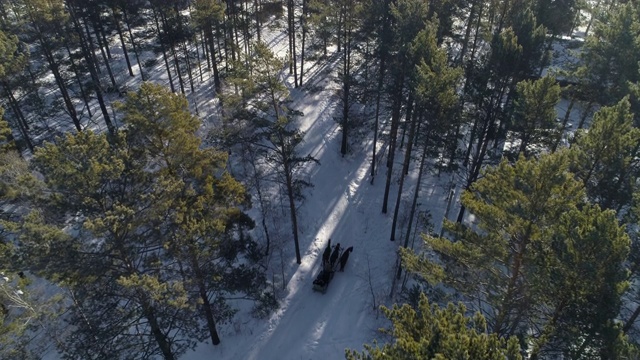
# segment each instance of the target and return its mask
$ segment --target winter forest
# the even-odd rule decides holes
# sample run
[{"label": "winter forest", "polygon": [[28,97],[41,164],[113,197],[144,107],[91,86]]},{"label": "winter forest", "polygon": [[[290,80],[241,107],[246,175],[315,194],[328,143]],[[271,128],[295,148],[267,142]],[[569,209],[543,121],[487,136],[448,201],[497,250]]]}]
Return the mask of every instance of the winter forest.
[{"label": "winter forest", "polygon": [[610,0],[0,0],[0,359],[186,359],[294,360],[299,359],[640,359],[640,1]]}]

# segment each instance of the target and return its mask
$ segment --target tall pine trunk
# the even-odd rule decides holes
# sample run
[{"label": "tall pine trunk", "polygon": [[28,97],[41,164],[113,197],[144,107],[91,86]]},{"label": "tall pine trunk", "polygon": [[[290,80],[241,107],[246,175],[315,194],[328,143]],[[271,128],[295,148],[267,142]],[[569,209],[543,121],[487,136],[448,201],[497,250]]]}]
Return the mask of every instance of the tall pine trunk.
[{"label": "tall pine trunk", "polygon": [[414,103],[414,94],[413,89],[410,89],[409,92],[407,103],[407,108],[406,113],[405,120],[402,125],[402,136],[401,136],[399,148],[402,149],[404,144],[404,141],[406,133],[407,126],[411,121],[412,114]]},{"label": "tall pine trunk", "polygon": [[261,43],[261,29],[260,14],[261,4],[260,0],[254,0],[254,9],[255,17],[256,29],[257,41]]},{"label": "tall pine trunk", "polygon": [[33,152],[34,150],[34,146],[32,142],[28,133],[28,125],[19,105],[12,92],[5,81],[3,87],[10,107],[16,117],[16,121],[20,132],[29,150]]},{"label": "tall pine trunk", "polygon": [[575,96],[573,96],[569,104],[562,122],[561,127],[558,132],[558,134],[554,143],[551,150],[552,153],[556,151],[562,139],[564,132],[566,129],[570,116],[572,110],[576,101]]},{"label": "tall pine trunk", "polygon": [[61,93],[67,111],[71,118],[77,131],[81,131],[81,126],[74,106],[69,95],[65,81],[61,75],[59,70],[59,66],[54,57],[51,48],[50,48],[48,39],[44,39],[44,32],[40,29],[40,25],[31,12],[29,12],[28,15],[38,34],[38,41],[45,56],[47,62]]},{"label": "tall pine trunk", "polygon": [[166,334],[164,334],[161,328],[156,315],[155,310],[151,304],[148,300],[142,300],[141,304],[143,316],[147,320],[153,336],[160,349],[165,360],[174,360],[176,359],[171,349],[171,346]]},{"label": "tall pine trunk", "polygon": [[343,66],[343,109],[342,130],[341,153],[343,157],[347,153],[348,149],[349,120],[350,97],[351,77],[351,28],[345,26],[344,37]]},{"label": "tall pine trunk", "polygon": [[208,44],[211,60],[211,64],[213,69],[214,79],[214,85],[217,93],[219,93],[221,88],[221,84],[219,74],[216,57],[215,45],[214,41],[212,24],[208,23],[205,30],[205,39]]},{"label": "tall pine trunk", "polygon": [[174,60],[174,67],[175,67],[178,78],[181,94],[185,94],[184,84],[182,76],[182,70],[181,72],[180,62],[176,52],[173,44],[171,44],[170,47],[171,53]]},{"label": "tall pine trunk", "polygon": [[287,0],[288,18],[289,37],[290,45],[289,43],[290,53],[290,70],[293,69],[294,81],[294,86],[297,87],[299,86],[298,82],[297,67],[296,42],[295,44],[295,31],[294,10],[295,12],[294,4],[294,0]]},{"label": "tall pine trunk", "polygon": [[[93,63],[98,74],[102,74],[100,67],[98,66],[99,62],[95,54],[96,52],[95,47],[87,21],[83,17],[83,27],[80,26],[79,19],[77,14],[74,14],[75,18],[74,22],[77,22],[77,26],[75,26],[76,31],[80,37],[85,39],[87,42],[88,52],[92,59],[91,58],[92,65]],[[86,35],[82,35],[82,28],[84,28]]]},{"label": "tall pine trunk", "polygon": [[66,48],[74,75],[78,84],[79,89],[84,102],[88,112],[89,117],[90,119],[93,115],[90,107],[89,98],[85,90],[76,64],[72,52],[66,40],[64,43]]},{"label": "tall pine trunk", "polygon": [[197,259],[197,254],[198,250],[192,247],[189,249],[191,260],[191,265],[193,269],[198,289],[199,296],[202,302],[202,308],[204,311],[205,317],[211,340],[213,345],[217,345],[221,342],[218,334],[212,305],[209,298],[205,281],[206,277],[201,268],[200,264]]},{"label": "tall pine trunk", "polygon": [[46,40],[43,39],[41,43],[46,58],[49,65],[49,67],[53,74],[60,91],[68,113],[72,120],[77,130],[77,131],[81,131],[81,125],[75,108],[73,104],[69,95],[65,81],[62,77],[59,71],[59,66],[56,61],[48,46],[43,44]]},{"label": "tall pine trunk", "polygon": [[116,25],[116,29],[121,45],[126,62],[129,73],[131,77],[134,77],[134,74],[132,68],[125,41],[123,35],[122,30],[118,16],[117,17],[115,8],[112,8],[112,13],[115,25]]},{"label": "tall pine trunk", "polygon": [[98,66],[94,61],[95,57],[91,56],[89,45],[92,41],[85,41],[83,32],[81,26],[77,17],[72,9],[69,13],[70,13],[74,28],[79,37],[82,52],[88,67],[102,114],[108,130],[111,134],[115,134],[115,128],[111,120],[103,97],[101,85],[97,70]]},{"label": "tall pine trunk", "polygon": [[161,30],[159,22],[158,15],[155,9],[152,9],[154,17],[156,28],[157,33],[162,54],[163,54],[163,58],[167,72],[168,77],[171,91],[175,93],[175,88],[173,83],[173,79],[166,51],[164,37]]},{"label": "tall pine trunk", "polygon": [[104,29],[102,25],[102,19],[98,16],[95,21],[97,23],[98,27],[99,28],[93,28],[97,31],[96,36],[96,37],[100,37],[105,49],[107,56],[107,57],[110,61],[112,58],[110,50],[109,42],[106,36]]},{"label": "tall pine trunk", "polygon": [[198,39],[199,35],[197,31],[193,36],[194,43],[194,47],[196,51],[196,57],[198,68],[200,80],[201,84],[204,80],[203,75],[202,65],[202,62],[200,54],[200,47],[201,45]]},{"label": "tall pine trunk", "polygon": [[[379,53],[380,64],[378,78],[376,96],[374,135],[372,154],[371,177],[370,183],[373,185],[376,173],[377,153],[377,146],[379,126],[380,105],[385,73],[388,50],[386,42],[384,38],[380,38]],[[390,23],[389,10],[390,0],[385,0],[385,11],[380,33],[384,36],[388,36]]]},{"label": "tall pine trunk", "polygon": [[287,194],[289,202],[291,222],[292,222],[292,229],[294,240],[295,247],[296,259],[297,264],[301,264],[301,259],[299,241],[297,220],[297,216],[294,197],[295,191],[293,185],[292,171],[289,167],[289,161],[283,161],[285,175]]},{"label": "tall pine trunk", "polygon": [[[120,91],[118,87],[110,65],[109,63],[107,54],[105,52],[104,48],[108,48],[108,44],[104,44],[104,47],[100,36],[100,32],[101,26],[96,22],[95,18],[92,18],[92,25],[100,50],[108,75],[114,90],[120,94]],[[87,35],[90,37],[92,36],[89,34]],[[98,64],[95,65],[98,66]]]},{"label": "tall pine trunk", "polygon": [[308,0],[303,0],[302,9],[301,23],[302,31],[301,57],[299,85],[302,86],[303,80],[304,69],[305,51],[305,46],[307,31],[307,9],[308,5],[307,4]]},{"label": "tall pine trunk", "polygon": [[392,114],[389,144],[389,149],[387,163],[387,173],[384,196],[383,201],[382,212],[387,214],[388,200],[392,178],[394,161],[397,139],[397,135],[399,124],[400,114],[402,103],[402,91],[404,83],[404,74],[401,70],[401,74],[396,77],[394,89],[394,98],[392,108]]},{"label": "tall pine trunk", "polygon": [[130,39],[136,59],[139,69],[141,78],[144,82],[146,80],[144,75],[142,62],[140,62],[139,53],[137,49],[137,46],[129,23],[128,14],[125,8],[122,9],[125,22],[125,23],[127,27]]},{"label": "tall pine trunk", "polygon": [[477,5],[477,1],[472,1],[471,7],[467,21],[467,25],[465,30],[465,34],[462,41],[462,47],[458,55],[458,59],[457,59],[456,63],[461,65],[464,64],[464,58],[467,51],[474,19],[475,19],[475,14]]},{"label": "tall pine trunk", "polygon": [[187,43],[186,42],[182,42],[182,46],[184,55],[185,57],[187,68],[187,74],[189,79],[191,91],[193,93],[195,93],[192,69]]},{"label": "tall pine trunk", "polygon": [[[394,212],[391,230],[390,240],[395,242],[395,235],[399,213],[400,203],[401,203],[404,183],[405,178],[404,174],[408,173],[411,158],[410,156],[410,152],[406,151],[403,163],[402,175],[400,177],[399,186],[396,200],[394,210]],[[411,144],[414,140],[416,129],[417,116],[414,113],[411,123],[409,137],[409,141]]]},{"label": "tall pine trunk", "polygon": [[[408,248],[412,225],[413,225],[413,221],[417,207],[417,201],[419,197],[420,192],[420,188],[423,176],[427,157],[428,146],[427,145],[428,137],[429,136],[425,137],[425,141],[421,158],[420,163],[416,185],[414,190],[414,194],[410,211],[408,223],[407,228],[405,235],[404,247]],[[399,265],[397,273],[395,278],[400,279],[402,271],[401,265]]]}]

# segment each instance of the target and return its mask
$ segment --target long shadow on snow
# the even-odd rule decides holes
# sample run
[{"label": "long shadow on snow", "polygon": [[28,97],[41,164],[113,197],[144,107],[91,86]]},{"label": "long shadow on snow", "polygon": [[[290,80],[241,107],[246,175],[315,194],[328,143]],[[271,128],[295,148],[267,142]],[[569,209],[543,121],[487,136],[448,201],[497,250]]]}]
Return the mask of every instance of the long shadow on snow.
[{"label": "long shadow on snow", "polygon": [[[253,348],[248,359],[265,359],[272,358],[287,359],[302,353],[312,356],[329,352],[341,358],[345,347],[360,347],[362,334],[357,335],[357,328],[361,334],[367,317],[370,304],[361,294],[370,290],[363,272],[368,272],[365,255],[373,251],[371,270],[375,283],[390,273],[390,269],[380,266],[380,257],[395,253],[396,244],[387,241],[375,244],[367,240],[368,236],[377,237],[381,231],[388,231],[390,218],[379,213],[379,201],[372,200],[380,197],[382,186],[369,186],[368,179],[369,163],[367,154],[351,154],[344,158],[338,153],[340,134],[337,124],[324,124],[325,120],[333,122],[331,111],[325,108],[307,130],[308,151],[316,154],[322,165],[311,169],[308,175],[316,186],[300,210],[301,224],[309,224],[308,228],[301,229],[301,247],[305,249],[302,263],[298,268],[294,265],[289,270],[293,273],[287,287],[288,292],[281,309],[271,319],[267,330]],[[355,246],[344,273],[337,273],[324,295],[312,292],[312,282],[320,268],[321,254],[329,237],[334,245],[339,242],[345,247]],[[354,319],[354,314],[358,314],[348,327],[339,327],[346,318]],[[317,218],[316,222],[308,220],[312,216]],[[296,339],[291,339],[291,334],[296,334]],[[353,163],[359,163],[355,170]]]}]

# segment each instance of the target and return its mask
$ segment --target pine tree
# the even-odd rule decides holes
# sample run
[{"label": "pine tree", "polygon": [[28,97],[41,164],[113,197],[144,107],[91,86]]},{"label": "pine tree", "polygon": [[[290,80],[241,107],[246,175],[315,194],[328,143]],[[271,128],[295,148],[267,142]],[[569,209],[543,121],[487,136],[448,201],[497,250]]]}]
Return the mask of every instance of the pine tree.
[{"label": "pine tree", "polygon": [[[83,214],[76,220],[84,229],[72,240],[69,259],[46,270],[50,277],[68,278],[74,295],[73,318],[79,327],[69,338],[67,351],[78,356],[102,358],[119,354],[132,346],[143,346],[149,350],[138,350],[140,358],[160,354],[167,359],[173,359],[196,341],[202,340],[201,324],[193,314],[202,310],[214,344],[219,342],[214,322],[227,320],[234,311],[224,303],[221,293],[245,292],[251,298],[269,300],[261,290],[265,281],[260,272],[247,265],[236,264],[238,257],[252,246],[244,231],[252,222],[236,208],[245,201],[242,187],[227,174],[219,174],[227,162],[224,153],[200,149],[200,141],[195,134],[201,123],[190,114],[184,97],[176,96],[156,85],[143,84],[139,92],[130,95],[122,107],[126,131],[111,138],[91,133],[69,137],[39,151],[34,161],[53,194],[50,202],[53,210]],[[88,338],[106,339],[124,333],[106,347],[92,349]],[[138,326],[137,335],[129,333],[132,320]],[[130,315],[114,316],[113,311]],[[51,254],[40,254],[42,260]],[[100,239],[86,242],[93,237]]]},{"label": "pine tree", "polygon": [[59,48],[62,35],[62,25],[68,20],[68,16],[65,12],[64,3],[60,0],[47,1],[37,0],[23,0],[23,15],[26,21],[28,21],[36,40],[40,46],[43,54],[51,72],[53,74],[68,113],[77,131],[82,130],[79,118],[68,89],[59,60],[56,58],[55,53]]},{"label": "pine tree", "polygon": [[[411,74],[413,90],[416,94],[415,107],[410,127],[409,136],[403,164],[402,176],[399,183],[398,194],[395,206],[390,240],[394,241],[405,175],[408,171],[414,143],[420,144],[424,149],[420,161],[422,170],[428,154],[436,153],[439,149],[448,147],[444,144],[447,135],[455,128],[456,124],[451,115],[451,110],[457,105],[459,100],[455,91],[462,74],[459,68],[451,68],[448,64],[446,52],[438,47],[436,35],[437,25],[429,22],[426,29],[424,29],[417,34],[412,44],[411,52],[417,64],[415,71]],[[418,182],[415,192],[421,186]],[[406,247],[407,237],[404,246]]]},{"label": "pine tree", "polygon": [[[23,359],[38,359],[49,350],[51,334],[58,330],[56,320],[63,310],[60,293],[46,292],[42,285],[34,280],[34,276],[26,270],[31,266],[24,258],[21,251],[21,239],[30,235],[28,231],[24,231],[21,226],[29,216],[21,213],[0,211],[0,226],[3,230],[0,234],[0,345],[0,357],[8,359],[18,358]],[[30,173],[27,162],[17,153],[14,141],[10,138],[11,132],[6,121],[2,120],[2,109],[0,109],[0,203],[4,207],[29,206],[29,196],[38,190],[33,175]]]},{"label": "pine tree", "polygon": [[[629,250],[629,240],[613,213],[585,203],[586,196],[582,185],[569,171],[568,156],[562,152],[542,157],[538,160],[518,160],[513,166],[504,160],[495,169],[490,169],[462,197],[462,202],[478,220],[477,230],[462,225],[446,222],[446,230],[454,236],[455,241],[442,238],[426,238],[427,243],[440,255],[442,265],[411,255],[409,251],[402,251],[409,270],[421,272],[431,280],[441,279],[444,283],[465,296],[467,302],[486,317],[491,331],[502,337],[516,335],[529,340],[536,351],[573,351],[580,348],[584,351],[606,351],[610,343],[604,339],[614,331],[612,325],[619,308],[619,297],[627,282],[623,265]],[[583,265],[592,270],[580,270]]]},{"label": "pine tree", "polygon": [[[515,75],[518,70],[518,65],[521,61],[523,48],[518,42],[518,38],[511,28],[507,28],[503,32],[494,35],[491,44],[491,52],[483,65],[485,68],[478,72],[467,76],[468,90],[472,92],[473,106],[470,114],[474,121],[469,137],[466,151],[463,160],[463,166],[467,167],[464,189],[469,189],[477,179],[486,160],[489,143],[497,138],[500,120],[504,114],[502,105],[509,92],[511,82],[516,80]],[[466,208],[462,205],[457,217],[457,222],[462,222]]]},{"label": "pine tree", "polygon": [[392,20],[393,41],[391,51],[394,55],[391,65],[391,84],[388,89],[390,95],[391,111],[391,120],[388,146],[387,173],[382,208],[383,213],[387,212],[391,184],[396,151],[398,130],[400,125],[401,109],[405,101],[404,91],[406,84],[408,69],[412,70],[416,64],[409,61],[409,51],[411,42],[420,31],[425,28],[428,14],[428,4],[421,1],[411,0],[403,0],[389,6]]},{"label": "pine tree", "polygon": [[314,37],[322,43],[323,54],[326,58],[328,46],[333,42],[337,33],[337,10],[339,9],[331,0],[310,0],[308,3],[309,16],[308,21],[309,27],[313,28],[314,32]]},{"label": "pine tree", "polygon": [[200,311],[206,321],[213,345],[220,344],[215,322],[228,320],[234,312],[223,298],[230,293],[242,293],[250,299],[263,300],[265,279],[261,271],[249,263],[239,265],[238,261],[255,245],[245,232],[253,226],[253,221],[239,209],[245,202],[245,192],[243,186],[224,170],[226,163],[226,153],[209,148],[202,150],[200,138],[195,134],[202,122],[189,113],[186,98],[171,93],[161,86],[144,83],[138,92],[130,95],[121,107],[125,115],[123,120],[127,125],[127,143],[136,148],[143,149],[145,158],[162,160],[160,169],[156,174],[171,183],[171,194],[164,208],[167,232],[164,245],[169,251],[169,256],[180,264],[180,278],[199,305]]},{"label": "pine tree", "polygon": [[612,359],[619,358],[617,343],[622,334],[620,326],[614,323],[620,311],[621,297],[628,285],[628,275],[624,267],[629,250],[630,241],[623,228],[619,225],[614,210],[601,210],[598,205],[586,205],[580,209],[574,209],[561,215],[554,226],[549,249],[542,250],[538,263],[544,275],[549,281],[544,287],[548,293],[553,294],[535,316],[542,318],[545,324],[539,336],[533,340],[531,359],[535,359],[544,354],[564,352],[574,359]]},{"label": "pine tree", "polygon": [[461,304],[456,305],[449,303],[447,307],[441,309],[435,304],[430,304],[426,296],[421,294],[417,310],[406,304],[400,307],[396,304],[390,309],[383,306],[382,310],[385,315],[392,323],[392,329],[383,331],[395,339],[392,343],[379,345],[375,340],[373,345],[364,345],[365,350],[361,353],[349,349],[345,351],[346,359],[352,360],[361,359],[379,360],[386,359],[441,359],[518,360],[522,359],[517,339],[513,336],[507,340],[499,338],[496,334],[488,334],[485,320],[478,312],[472,317],[468,317],[466,307]]},{"label": "pine tree", "polygon": [[[23,51],[18,50],[19,41],[17,36],[13,35],[9,35],[0,30],[0,84],[7,101],[15,116],[13,123],[13,127],[20,133],[28,148],[32,151],[34,147],[28,131],[29,126],[21,108],[22,106],[15,97],[14,93],[18,75],[22,72],[28,61],[28,54]],[[10,130],[7,135],[11,134]]]},{"label": "pine tree", "polygon": [[[49,144],[35,152],[34,165],[44,175],[49,194],[44,220],[58,226],[71,225],[79,230],[64,244],[55,244],[52,249],[62,247],[65,251],[56,253],[57,262],[51,264],[50,259],[54,254],[47,251],[31,251],[32,262],[43,264],[40,270],[51,280],[62,279],[74,295],[71,317],[77,326],[65,342],[64,351],[75,357],[102,358],[136,354],[134,359],[160,355],[167,359],[174,359],[201,338],[183,282],[175,278],[164,263],[162,228],[162,208],[172,188],[170,179],[159,177],[145,170],[156,164],[138,156],[139,149],[130,147],[120,135],[110,141],[107,136],[86,132],[59,140],[57,145]],[[66,214],[79,214],[65,223]],[[45,245],[35,243],[30,247],[36,249]]]},{"label": "pine tree", "polygon": [[577,14],[580,9],[581,5],[579,1],[573,0],[554,1],[548,0],[539,0],[534,2],[535,6],[534,10],[537,21],[544,25],[553,36],[562,35],[569,35],[573,27],[573,21],[566,21],[569,19],[575,19]]},{"label": "pine tree", "polygon": [[640,130],[634,126],[628,98],[624,98],[616,105],[602,108],[594,115],[593,122],[588,131],[579,132],[572,147],[573,155],[575,157],[573,170],[578,178],[584,183],[587,193],[591,200],[603,207],[618,210],[630,203],[636,188],[635,180],[638,176],[640,170],[637,157],[640,146]]},{"label": "pine tree", "polygon": [[580,56],[582,66],[579,70],[579,85],[584,89],[580,92],[587,96],[587,101],[592,101],[604,105],[612,105],[630,93],[629,85],[638,81],[640,76],[638,64],[636,60],[640,55],[640,44],[635,40],[640,34],[640,21],[638,9],[630,4],[625,4],[620,6],[612,8],[597,24],[592,35],[588,37]]},{"label": "pine tree", "polygon": [[555,108],[560,98],[560,87],[552,77],[547,76],[535,81],[526,80],[518,83],[516,89],[515,109],[509,129],[514,133],[514,140],[520,141],[515,158],[522,154],[526,157],[552,147],[560,131],[555,121],[557,114]]},{"label": "pine tree", "polygon": [[221,84],[218,66],[218,61],[216,58],[215,37],[214,30],[224,18],[224,7],[220,2],[213,0],[198,0],[194,2],[194,11],[192,15],[192,18],[198,28],[202,29],[204,33],[204,40],[208,48],[208,53],[213,70],[213,74],[216,93],[219,93],[221,89]]}]

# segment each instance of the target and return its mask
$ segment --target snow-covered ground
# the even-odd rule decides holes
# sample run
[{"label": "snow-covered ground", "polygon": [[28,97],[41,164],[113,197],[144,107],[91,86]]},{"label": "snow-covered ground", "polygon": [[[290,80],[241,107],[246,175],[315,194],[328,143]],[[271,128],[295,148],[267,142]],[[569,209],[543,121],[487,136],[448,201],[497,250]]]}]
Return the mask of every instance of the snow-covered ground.
[{"label": "snow-covered ground", "polygon": [[[308,64],[311,70],[306,86],[299,90],[292,89],[292,107],[305,113],[299,120],[300,129],[307,132],[301,154],[311,154],[320,161],[320,165],[310,164],[306,170],[314,187],[307,191],[306,198],[299,208],[300,245],[303,258],[300,266],[295,263],[292,236],[287,233],[289,225],[282,232],[285,237],[284,250],[289,263],[285,265],[286,289],[281,294],[280,308],[266,320],[256,320],[239,314],[234,322],[222,330],[222,343],[215,347],[205,343],[184,358],[190,360],[210,359],[244,359],[251,360],[274,359],[343,359],[345,348],[361,349],[363,343],[370,342],[377,337],[376,330],[385,324],[375,309],[373,304],[389,304],[389,292],[398,243],[389,241],[392,213],[381,214],[385,168],[380,170],[372,186],[370,183],[372,140],[352,146],[358,150],[343,156],[339,153],[341,132],[335,120],[338,105],[331,89],[331,80],[325,69],[314,70],[313,64]],[[329,238],[333,244],[340,243],[343,248],[354,247],[344,272],[337,272],[325,294],[312,291],[312,283],[320,270],[322,254]],[[326,90],[309,92],[305,89],[316,87]],[[394,204],[396,195],[392,194],[390,204]],[[287,77],[290,86],[293,80]]]},{"label": "snow-covered ground", "polygon": [[[345,348],[362,349],[362,345],[383,337],[376,329],[388,325],[375,308],[382,304],[389,305],[393,302],[389,297],[396,259],[396,251],[401,241],[390,242],[390,237],[393,208],[397,194],[397,181],[393,183],[387,215],[381,212],[386,170],[382,161],[373,185],[371,181],[372,136],[368,135],[360,144],[353,138],[352,151],[343,157],[340,153],[341,130],[334,117],[338,116],[339,105],[332,89],[337,86],[331,82],[338,69],[327,68],[324,62],[317,64],[309,61],[306,65],[309,72],[302,89],[294,89],[292,76],[285,79],[291,90],[292,107],[305,113],[298,121],[300,129],[306,132],[305,141],[299,153],[310,154],[320,161],[320,165],[310,164],[306,170],[308,177],[315,186],[307,192],[298,212],[302,265],[295,264],[293,240],[287,224],[281,232],[284,236],[286,290],[280,293],[280,308],[265,320],[259,320],[240,313],[232,323],[221,328],[222,344],[214,346],[204,343],[183,358],[188,360],[217,359],[275,360],[302,359],[344,359]],[[322,254],[329,238],[333,244],[340,243],[343,248],[354,247],[344,272],[337,272],[325,294],[313,291],[312,283],[320,270]],[[441,222],[446,204],[445,196],[451,176],[442,174],[442,178],[428,176],[424,183],[419,210],[421,214],[428,210]],[[403,195],[396,238],[404,239],[408,210],[416,179],[416,171],[412,171]],[[286,54],[286,38],[272,34],[267,42],[280,57]],[[401,165],[399,155],[395,162],[394,181],[398,178]],[[420,243],[419,233],[413,234],[416,245]],[[377,145],[378,151],[384,143],[382,139]]]}]

